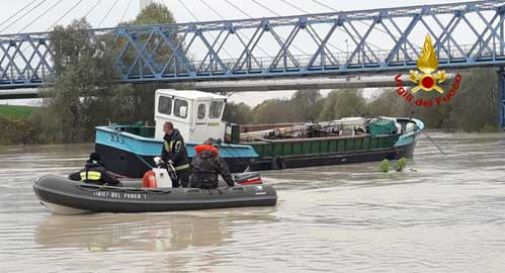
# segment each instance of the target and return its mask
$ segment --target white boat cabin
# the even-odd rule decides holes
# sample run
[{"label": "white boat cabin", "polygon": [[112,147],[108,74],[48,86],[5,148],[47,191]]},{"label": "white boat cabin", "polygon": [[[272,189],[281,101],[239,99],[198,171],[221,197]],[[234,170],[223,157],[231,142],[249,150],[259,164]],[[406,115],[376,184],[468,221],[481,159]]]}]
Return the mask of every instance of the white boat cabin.
[{"label": "white boat cabin", "polygon": [[180,132],[186,141],[200,143],[209,138],[219,139],[223,139],[225,134],[226,126],[222,119],[227,97],[219,95],[199,91],[189,90],[160,89],[156,91],[155,98],[155,120],[156,124],[155,139],[162,139],[164,135],[163,128],[163,124],[167,121],[171,121]]}]

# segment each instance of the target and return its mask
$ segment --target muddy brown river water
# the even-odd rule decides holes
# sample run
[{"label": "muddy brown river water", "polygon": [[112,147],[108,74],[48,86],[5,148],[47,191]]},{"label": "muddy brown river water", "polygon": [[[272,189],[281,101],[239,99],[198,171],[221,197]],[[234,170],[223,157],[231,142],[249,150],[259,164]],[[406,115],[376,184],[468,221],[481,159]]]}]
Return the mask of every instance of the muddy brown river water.
[{"label": "muddy brown river water", "polygon": [[22,147],[0,147],[0,272],[263,272],[505,272],[505,135],[451,134],[431,133],[432,138],[447,152],[446,157],[422,136],[413,159],[403,173],[382,174],[377,172],[378,163],[312,168],[263,173],[264,180],[276,185],[279,196],[278,206],[271,208],[248,208],[151,214],[93,214],[73,216],[52,215],[39,204],[31,188],[33,180],[38,176],[51,173],[66,174],[80,167],[91,149],[91,145]]}]

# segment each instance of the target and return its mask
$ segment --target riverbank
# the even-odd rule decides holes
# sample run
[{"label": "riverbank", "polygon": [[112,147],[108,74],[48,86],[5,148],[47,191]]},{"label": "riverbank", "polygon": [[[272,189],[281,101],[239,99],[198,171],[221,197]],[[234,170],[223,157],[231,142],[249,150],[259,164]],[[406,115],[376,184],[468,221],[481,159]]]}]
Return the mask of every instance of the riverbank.
[{"label": "riverbank", "polygon": [[[51,137],[46,135],[48,132],[42,128],[43,124],[38,121],[39,117],[34,117],[33,114],[36,109],[31,109],[32,107],[10,107],[7,109],[1,106],[0,107],[0,127],[2,131],[0,135],[0,146],[5,146],[7,147],[12,145],[19,146],[23,146],[30,145],[35,146],[39,145],[62,144],[57,141],[53,141]],[[472,134],[463,130],[445,129],[427,129],[424,133],[428,135],[432,133],[461,134]],[[476,133],[492,135],[498,133],[495,127],[485,126]],[[81,145],[83,142],[70,143],[75,144]]]},{"label": "riverbank", "polygon": [[23,106],[0,105],[0,128],[2,128],[0,135],[0,145],[34,144],[39,143],[38,134],[38,126],[33,121],[32,116],[37,107]]},{"label": "riverbank", "polygon": [[0,118],[15,119],[23,119],[30,118],[35,110],[38,108],[36,107],[29,106],[7,105],[0,105]]}]

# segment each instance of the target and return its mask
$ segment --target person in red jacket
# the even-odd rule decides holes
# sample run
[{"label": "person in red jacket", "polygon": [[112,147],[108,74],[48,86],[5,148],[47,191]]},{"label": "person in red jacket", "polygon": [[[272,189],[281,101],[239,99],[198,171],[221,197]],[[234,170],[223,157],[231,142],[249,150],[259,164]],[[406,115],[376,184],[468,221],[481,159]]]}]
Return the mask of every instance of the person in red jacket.
[{"label": "person in red jacket", "polygon": [[196,156],[191,160],[192,174],[190,180],[190,187],[206,189],[214,189],[218,187],[218,175],[220,174],[228,185],[231,187],[235,184],[228,167],[226,163],[219,155],[218,149],[212,145],[210,141],[207,141],[203,144],[195,146]]}]

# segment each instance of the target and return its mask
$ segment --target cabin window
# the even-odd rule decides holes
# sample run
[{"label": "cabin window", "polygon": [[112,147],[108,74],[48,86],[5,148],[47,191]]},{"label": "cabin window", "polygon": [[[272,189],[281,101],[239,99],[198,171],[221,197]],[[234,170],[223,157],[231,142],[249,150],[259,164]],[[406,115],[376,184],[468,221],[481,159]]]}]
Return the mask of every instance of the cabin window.
[{"label": "cabin window", "polygon": [[213,119],[222,117],[221,116],[221,114],[224,104],[224,102],[222,101],[213,101],[210,106],[209,117]]},{"label": "cabin window", "polygon": [[158,112],[162,114],[171,115],[172,111],[172,99],[168,97],[162,96],[159,97],[158,108]]},{"label": "cabin window", "polygon": [[186,118],[188,114],[188,102],[184,100],[176,99],[175,98],[174,107],[174,115],[177,117],[182,118]]},{"label": "cabin window", "polygon": [[198,109],[197,118],[200,119],[204,119],[206,114],[206,105],[204,104],[199,104]]}]

